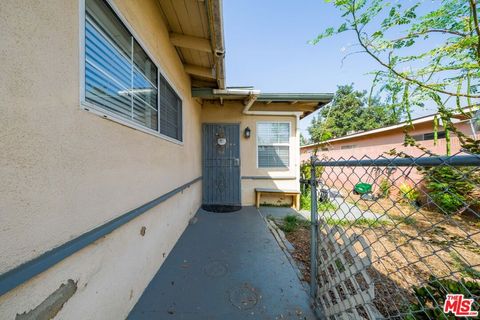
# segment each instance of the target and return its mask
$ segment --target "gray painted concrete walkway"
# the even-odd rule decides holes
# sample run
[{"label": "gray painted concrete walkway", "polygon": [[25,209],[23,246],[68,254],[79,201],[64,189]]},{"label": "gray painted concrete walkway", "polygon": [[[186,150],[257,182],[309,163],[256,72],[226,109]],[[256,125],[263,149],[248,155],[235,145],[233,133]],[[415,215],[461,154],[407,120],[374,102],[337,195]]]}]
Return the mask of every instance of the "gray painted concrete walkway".
[{"label": "gray painted concrete walkway", "polygon": [[188,227],[129,315],[129,319],[265,319],[315,319],[309,305],[308,295],[296,275],[295,271],[269,231],[258,210],[253,207],[246,207],[236,213],[211,213],[201,210],[196,214],[197,221]]}]

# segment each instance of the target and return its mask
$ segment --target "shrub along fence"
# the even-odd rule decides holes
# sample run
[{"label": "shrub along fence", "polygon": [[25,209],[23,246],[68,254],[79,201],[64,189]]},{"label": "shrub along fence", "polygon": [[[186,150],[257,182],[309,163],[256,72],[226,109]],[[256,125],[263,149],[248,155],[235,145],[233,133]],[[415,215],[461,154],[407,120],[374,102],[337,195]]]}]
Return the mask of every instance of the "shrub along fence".
[{"label": "shrub along fence", "polygon": [[[312,226],[312,244],[311,293],[317,304],[317,311],[324,317],[330,319],[454,319],[462,314],[472,318],[479,309],[480,275],[480,156],[459,153],[453,156],[437,157],[426,155],[414,158],[404,157],[318,160],[314,158],[310,177]],[[457,293],[464,296],[447,296]]]}]

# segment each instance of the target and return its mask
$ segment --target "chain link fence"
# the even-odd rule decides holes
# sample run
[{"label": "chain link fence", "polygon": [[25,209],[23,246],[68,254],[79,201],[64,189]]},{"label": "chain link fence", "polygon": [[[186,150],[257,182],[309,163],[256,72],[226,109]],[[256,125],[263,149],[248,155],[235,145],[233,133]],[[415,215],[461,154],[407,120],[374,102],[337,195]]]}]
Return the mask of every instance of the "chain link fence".
[{"label": "chain link fence", "polygon": [[313,227],[312,256],[317,265],[311,268],[311,290],[321,315],[327,319],[455,319],[460,316],[474,318],[479,309],[480,281],[480,156],[459,153],[453,156],[437,157],[426,154],[421,157],[413,158],[401,155],[391,158],[312,159],[312,182],[311,186]]}]

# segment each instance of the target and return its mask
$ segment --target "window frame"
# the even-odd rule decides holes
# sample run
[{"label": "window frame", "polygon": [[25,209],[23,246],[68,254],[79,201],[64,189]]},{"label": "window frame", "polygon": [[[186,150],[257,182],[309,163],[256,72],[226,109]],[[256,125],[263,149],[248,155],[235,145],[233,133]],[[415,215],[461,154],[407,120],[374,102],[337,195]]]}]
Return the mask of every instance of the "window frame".
[{"label": "window frame", "polygon": [[[434,134],[436,133],[434,132],[427,132],[425,133],[421,133],[416,135],[412,135],[412,138],[416,141],[418,142],[423,141],[431,141],[435,139]],[[445,139],[445,130],[441,131],[437,131],[438,139]],[[431,135],[431,139],[430,137],[429,135]]]},{"label": "window frame", "polygon": [[[292,148],[291,149],[292,144],[291,137],[291,128],[292,126],[290,121],[257,121],[256,124],[255,141],[256,139],[256,169],[269,169],[286,170],[290,170],[292,163],[292,158],[291,154]],[[289,146],[288,155],[288,166],[276,167],[259,167],[259,146]],[[273,124],[271,123],[288,124],[288,143],[280,143],[265,145],[259,145],[259,139],[258,128],[259,124]]]},{"label": "window frame", "polygon": [[[101,117],[134,129],[157,137],[176,144],[184,146],[184,127],[184,98],[183,96],[167,75],[164,69],[156,58],[151,53],[148,48],[123,15],[115,4],[110,0],[104,0],[131,35],[144,51],[148,57],[157,68],[157,97],[158,113],[157,117],[158,127],[158,131],[148,128],[126,118],[122,117],[91,102],[87,101],[85,91],[86,71],[85,69],[86,65],[85,61],[86,55],[85,38],[86,34],[85,30],[86,24],[86,7],[85,0],[79,0],[79,45],[80,90],[80,108],[85,111],[89,112]],[[169,86],[173,89],[180,101],[181,105],[181,141],[160,133],[160,114],[161,103],[160,90],[161,76],[165,79]]]}]

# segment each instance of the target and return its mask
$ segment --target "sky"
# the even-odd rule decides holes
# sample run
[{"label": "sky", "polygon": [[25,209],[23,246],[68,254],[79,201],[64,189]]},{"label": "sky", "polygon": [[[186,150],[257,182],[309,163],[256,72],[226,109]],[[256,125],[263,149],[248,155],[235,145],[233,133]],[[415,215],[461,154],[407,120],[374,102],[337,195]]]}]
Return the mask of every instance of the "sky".
[{"label": "sky", "polygon": [[[326,28],[330,26],[337,26],[343,22],[339,11],[324,0],[223,0],[226,55],[226,70],[227,86],[253,86],[263,92],[335,92],[338,85],[354,83],[356,89],[369,91],[373,77],[367,73],[378,69],[378,64],[365,54],[352,55],[344,59],[345,55],[359,49],[355,45],[355,35],[349,32],[322,40],[318,45],[307,44]],[[313,117],[309,116],[300,121],[300,128],[304,136]],[[418,111],[417,116],[432,113],[428,110]]]}]

